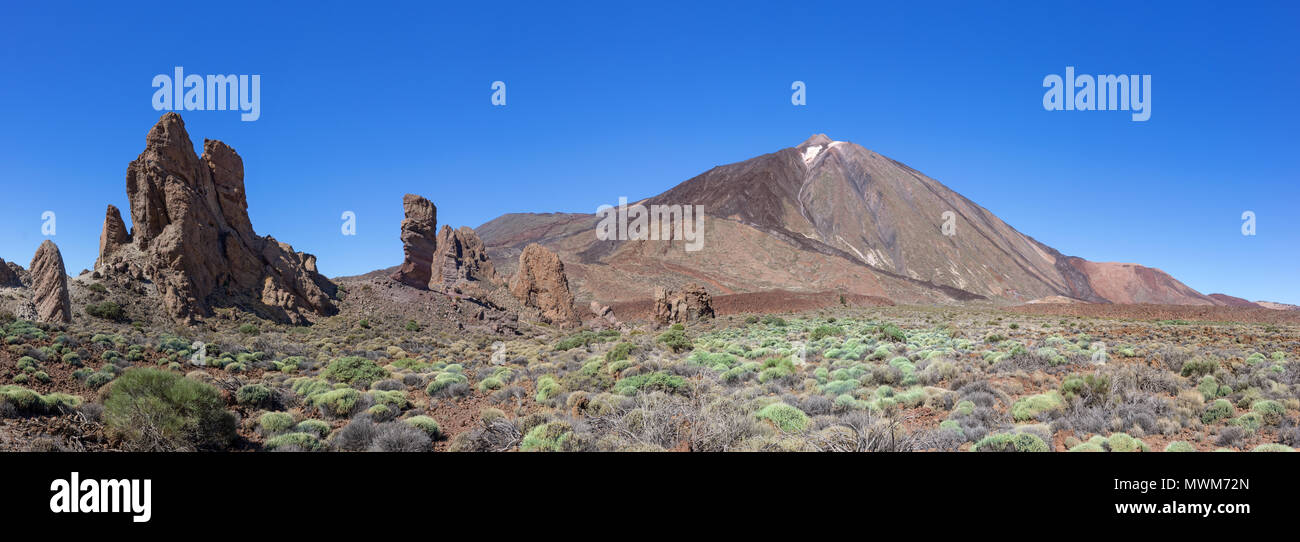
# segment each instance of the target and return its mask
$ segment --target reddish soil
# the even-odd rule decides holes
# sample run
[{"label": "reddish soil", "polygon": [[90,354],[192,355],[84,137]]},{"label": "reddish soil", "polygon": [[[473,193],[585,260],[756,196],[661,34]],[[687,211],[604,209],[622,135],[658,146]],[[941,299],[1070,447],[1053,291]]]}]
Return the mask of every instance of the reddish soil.
[{"label": "reddish soil", "polygon": [[1241,322],[1275,324],[1300,324],[1300,311],[1285,311],[1252,307],[1125,304],[1051,304],[1043,303],[1022,305],[1006,308],[1007,311],[1033,315],[1053,315],[1116,319],[1149,320],[1178,320],[1212,322]]}]

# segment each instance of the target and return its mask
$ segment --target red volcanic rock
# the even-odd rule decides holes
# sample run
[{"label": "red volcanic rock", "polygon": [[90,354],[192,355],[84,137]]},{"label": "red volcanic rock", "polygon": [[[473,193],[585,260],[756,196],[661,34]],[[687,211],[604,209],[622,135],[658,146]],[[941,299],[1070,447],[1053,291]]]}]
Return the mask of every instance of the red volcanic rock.
[{"label": "red volcanic rock", "polygon": [[563,264],[555,253],[541,245],[531,244],[524,249],[519,258],[518,270],[510,282],[509,288],[512,295],[527,307],[539,309],[543,321],[562,326],[571,326],[579,323]]},{"label": "red volcanic rock", "polygon": [[112,204],[108,205],[100,239],[100,257],[111,254],[130,242],[130,234],[125,225],[118,208]]},{"label": "red volcanic rock", "polygon": [[101,253],[96,270],[108,277],[145,278],[156,286],[164,310],[175,320],[187,323],[212,314],[213,307],[236,306],[277,321],[302,324],[314,315],[328,315],[338,312],[332,298],[337,288],[316,270],[314,256],[298,252],[269,236],[256,236],[248,217],[242,158],[221,141],[205,140],[203,156],[196,156],[182,119],[175,113],[166,113],[148,133],[145,150],[128,167],[126,180],[134,231],[127,237],[119,214],[110,206],[101,237]]},{"label": "red volcanic rock", "polygon": [[658,286],[655,291],[651,317],[658,324],[682,323],[705,318],[714,318],[715,312],[711,303],[711,296],[702,286],[693,283],[686,286],[684,290],[678,292]]},{"label": "red volcanic rock", "polygon": [[493,265],[488,256],[483,243],[478,236],[471,228],[463,226],[455,231],[445,224],[437,235],[436,251],[431,265],[432,273],[429,288],[434,290],[451,291],[467,287],[482,286],[469,284],[477,282],[497,285],[499,281]]},{"label": "red volcanic rock", "polygon": [[46,240],[38,249],[29,267],[32,279],[32,300],[35,306],[37,321],[50,323],[67,323],[71,321],[71,304],[65,267],[60,251],[53,242]]},{"label": "red volcanic rock", "polygon": [[437,245],[436,233],[437,222],[436,218],[437,212],[436,206],[426,198],[413,194],[406,194],[403,198],[404,218],[401,224],[401,239],[403,244],[404,260],[398,271],[392,275],[393,279],[408,285],[420,288],[428,288],[432,277],[432,264]]},{"label": "red volcanic rock", "polygon": [[1261,305],[1242,298],[1232,296],[1220,293],[1214,293],[1207,296],[1212,299],[1218,304],[1226,306],[1260,308],[1264,308]]},{"label": "red volcanic rock", "polygon": [[0,259],[0,287],[21,287],[22,285],[18,272],[12,268],[2,259]]}]

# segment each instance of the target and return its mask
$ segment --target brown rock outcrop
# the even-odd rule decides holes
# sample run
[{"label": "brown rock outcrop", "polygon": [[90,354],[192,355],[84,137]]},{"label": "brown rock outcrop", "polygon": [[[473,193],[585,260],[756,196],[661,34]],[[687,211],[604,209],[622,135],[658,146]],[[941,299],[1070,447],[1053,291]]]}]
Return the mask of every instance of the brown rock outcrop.
[{"label": "brown rock outcrop", "polygon": [[420,288],[428,288],[433,275],[432,268],[434,255],[437,245],[436,233],[437,231],[436,208],[432,202],[418,195],[406,194],[403,199],[404,219],[401,224],[401,239],[403,244],[404,262],[398,271],[392,275],[393,279],[408,285]]},{"label": "brown rock outcrop", "polygon": [[125,225],[118,208],[111,204],[107,206],[105,219],[101,233],[99,250],[101,259],[104,255],[110,255],[131,241],[129,233]]},{"label": "brown rock outcrop", "polygon": [[0,259],[0,287],[21,287],[22,285],[19,275],[13,268],[2,259]]},{"label": "brown rock outcrop", "polygon": [[579,323],[563,264],[554,252],[538,244],[530,244],[520,253],[518,270],[510,282],[510,293],[527,307],[539,309],[543,321],[562,326],[571,326]]},{"label": "brown rock outcrop", "polygon": [[71,323],[71,304],[65,267],[60,251],[53,242],[45,240],[35,254],[29,268],[32,279],[32,300],[35,306],[37,320],[49,323]]},{"label": "brown rock outcrop", "polygon": [[455,230],[444,224],[437,237],[437,249],[431,266],[432,272],[429,288],[447,291],[459,288],[472,287],[474,282],[487,283],[476,286],[495,285],[499,283],[494,267],[487,254],[484,244],[471,228],[464,226]]},{"label": "brown rock outcrop", "polygon": [[679,292],[662,287],[656,287],[654,295],[654,302],[651,315],[653,320],[660,325],[664,325],[672,323],[682,323],[716,316],[711,304],[712,299],[710,295],[702,286],[692,283]]},{"label": "brown rock outcrop", "polygon": [[238,306],[274,320],[302,324],[312,315],[330,315],[337,311],[332,298],[337,288],[316,271],[314,256],[294,251],[289,245],[255,234],[248,217],[242,158],[226,144],[215,140],[205,140],[203,156],[196,156],[182,119],[175,113],[166,113],[148,133],[145,150],[127,167],[127,191],[134,228],[124,245],[118,230],[121,222],[110,207],[101,238],[101,252],[97,271],[110,276],[143,277],[155,284],[166,312],[177,321],[190,322],[211,314],[214,307]]}]

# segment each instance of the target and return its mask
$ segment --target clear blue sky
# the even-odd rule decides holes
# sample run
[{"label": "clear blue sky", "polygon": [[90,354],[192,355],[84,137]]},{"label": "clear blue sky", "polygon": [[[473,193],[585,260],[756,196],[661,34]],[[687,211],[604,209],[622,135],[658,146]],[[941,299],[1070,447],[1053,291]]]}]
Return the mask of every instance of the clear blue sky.
[{"label": "clear blue sky", "polygon": [[[301,4],[221,2],[34,6],[10,2],[0,12],[0,97],[5,119],[0,124],[0,257],[26,265],[41,240],[41,212],[57,212],[57,241],[73,274],[94,263],[105,204],[127,208],[124,175],[160,112],[151,107],[153,76],[183,65],[188,73],[262,75],[261,119],[243,123],[235,112],[183,112],[192,140],[222,139],[244,157],[250,212],[255,229],[318,255],[322,271],[331,276],[360,273],[400,263],[400,197],[407,192],[423,193],[438,205],[440,223],[475,226],[507,212],[592,212],[601,203],[656,194],[709,168],[797,144],[815,132],[859,143],[928,174],[994,212],[1015,227],[1067,254],[1160,267],[1199,291],[1300,304],[1299,113],[1300,12],[1293,3],[1098,2],[1070,3],[783,2],[718,4],[605,2],[557,7],[535,2],[456,2],[417,7],[370,2]],[[1123,112],[1047,112],[1042,105],[1044,75],[1063,72],[1068,64],[1082,73],[1132,73],[1153,75],[1152,118],[1142,124]],[[808,83],[808,106],[789,105],[793,80]],[[340,214],[357,212],[358,236],[340,235]],[[1257,237],[1240,235],[1242,211],[1258,214]],[[492,107],[490,84],[506,81],[508,106]]]}]

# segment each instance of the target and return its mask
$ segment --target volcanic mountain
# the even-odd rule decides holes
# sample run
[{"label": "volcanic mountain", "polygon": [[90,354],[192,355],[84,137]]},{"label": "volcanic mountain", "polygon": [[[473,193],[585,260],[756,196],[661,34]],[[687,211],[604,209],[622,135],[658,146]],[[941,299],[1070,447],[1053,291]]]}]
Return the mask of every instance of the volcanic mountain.
[{"label": "volcanic mountain", "polygon": [[555,250],[564,259],[578,297],[607,303],[647,298],[656,284],[675,286],[697,280],[722,295],[777,290],[804,292],[835,292],[887,298],[902,304],[986,299],[1003,302],[1022,302],[1052,296],[1099,303],[1221,304],[1158,270],[1133,264],[1100,263],[1067,256],[1008,225],[986,209],[906,165],[855,144],[817,134],[797,146],[709,170],[639,204],[700,205],[704,210],[702,250],[688,252],[683,241],[599,240],[594,232],[601,217],[595,214],[505,214],[477,228],[494,261],[511,262],[526,244],[537,242]]}]

